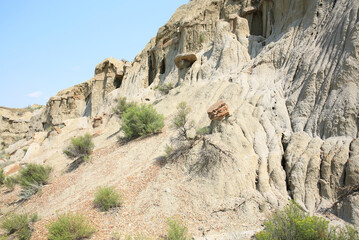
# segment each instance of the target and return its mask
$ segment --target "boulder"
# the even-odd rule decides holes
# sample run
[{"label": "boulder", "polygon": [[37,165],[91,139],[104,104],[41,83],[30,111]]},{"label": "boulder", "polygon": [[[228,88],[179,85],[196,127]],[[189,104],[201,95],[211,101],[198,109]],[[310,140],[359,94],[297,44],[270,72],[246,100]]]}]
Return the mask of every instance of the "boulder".
[{"label": "boulder", "polygon": [[180,69],[188,68],[192,66],[192,65],[197,59],[196,55],[193,53],[185,53],[177,55],[174,61],[177,67]]},{"label": "boulder", "polygon": [[21,165],[19,163],[16,163],[9,165],[4,168],[4,175],[7,176],[12,175],[18,173],[21,169]]},{"label": "boulder", "polygon": [[62,132],[61,128],[56,126],[55,125],[54,130],[59,134],[63,133]]},{"label": "boulder", "polygon": [[221,120],[226,117],[230,115],[229,113],[229,109],[227,104],[223,101],[219,101],[213,105],[207,110],[208,116],[210,119],[211,120]]},{"label": "boulder", "polygon": [[28,142],[26,139],[22,139],[20,140],[15,143],[11,145],[6,149],[5,148],[5,153],[11,155],[13,154],[18,150],[22,148],[23,148],[29,144],[29,140]]},{"label": "boulder", "polygon": [[93,120],[93,128],[99,127],[103,122],[103,119],[100,115],[99,117],[95,117]]},{"label": "boulder", "polygon": [[12,156],[11,154],[10,161],[16,162],[21,160],[24,156],[26,152],[24,151],[27,149],[18,149]]}]

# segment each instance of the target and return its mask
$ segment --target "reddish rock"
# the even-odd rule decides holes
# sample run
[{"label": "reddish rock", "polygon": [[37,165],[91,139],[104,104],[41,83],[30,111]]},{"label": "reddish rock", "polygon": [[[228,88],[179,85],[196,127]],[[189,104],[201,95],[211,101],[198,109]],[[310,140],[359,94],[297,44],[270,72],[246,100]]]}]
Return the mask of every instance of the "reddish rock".
[{"label": "reddish rock", "polygon": [[54,128],[59,135],[60,133],[61,135],[62,131],[59,127],[55,126]]},{"label": "reddish rock", "polygon": [[99,127],[103,122],[103,118],[101,116],[99,117],[95,117],[93,121],[93,128]]},{"label": "reddish rock", "polygon": [[21,165],[17,163],[13,163],[15,164],[12,164],[4,168],[4,175],[7,176],[17,173],[21,170]]},{"label": "reddish rock", "polygon": [[221,120],[226,117],[230,115],[229,113],[229,109],[227,104],[223,101],[219,101],[210,107],[207,111],[208,115],[211,120]]}]

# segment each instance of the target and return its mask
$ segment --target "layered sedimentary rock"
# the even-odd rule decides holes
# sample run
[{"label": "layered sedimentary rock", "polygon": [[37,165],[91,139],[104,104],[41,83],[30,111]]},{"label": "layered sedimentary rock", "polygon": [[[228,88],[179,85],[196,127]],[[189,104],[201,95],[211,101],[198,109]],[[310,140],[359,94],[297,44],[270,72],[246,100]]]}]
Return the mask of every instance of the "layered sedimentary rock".
[{"label": "layered sedimentary rock", "polygon": [[229,116],[229,112],[228,105],[223,101],[219,101],[210,107],[207,111],[208,116],[210,119],[211,120],[221,120],[228,116]]},{"label": "layered sedimentary rock", "polygon": [[[343,189],[359,184],[358,134],[359,92],[359,2],[342,0],[280,0],[276,1],[222,0],[193,0],[178,9],[166,25],[160,28],[157,34],[136,57],[132,63],[110,59],[105,60],[96,67],[94,78],[83,84],[61,92],[49,102],[40,122],[44,125],[59,125],[68,118],[83,116],[96,117],[105,111],[109,117],[116,98],[125,97],[131,100],[151,102],[170,119],[175,113],[177,103],[187,101],[195,113],[191,114],[191,120],[201,127],[208,123],[207,109],[215,102],[222,100],[231,106],[231,117],[211,126],[211,133],[201,142],[194,146],[183,165],[189,176],[181,193],[193,193],[191,204],[181,202],[173,195],[163,197],[158,191],[158,185],[166,181],[166,175],[142,192],[136,204],[141,206],[151,199],[158,205],[148,207],[148,211],[137,213],[145,219],[149,219],[148,213],[159,211],[205,213],[218,220],[213,223],[219,228],[234,220],[246,220],[247,215],[259,214],[264,207],[277,208],[287,203],[288,199],[294,198],[305,209],[313,212],[321,208],[327,208],[337,201]],[[350,195],[337,205],[335,211],[337,215],[351,222],[359,225],[357,195]],[[166,95],[155,95],[154,86],[170,83],[176,87]],[[158,159],[158,154],[145,151],[147,158]],[[171,136],[166,139],[157,141],[155,146],[165,145]],[[213,153],[218,161],[210,162],[207,153]],[[194,220],[202,223],[200,217]],[[202,163],[212,163],[210,167]],[[207,201],[209,194],[212,201]],[[180,208],[183,203],[187,208]]]}]

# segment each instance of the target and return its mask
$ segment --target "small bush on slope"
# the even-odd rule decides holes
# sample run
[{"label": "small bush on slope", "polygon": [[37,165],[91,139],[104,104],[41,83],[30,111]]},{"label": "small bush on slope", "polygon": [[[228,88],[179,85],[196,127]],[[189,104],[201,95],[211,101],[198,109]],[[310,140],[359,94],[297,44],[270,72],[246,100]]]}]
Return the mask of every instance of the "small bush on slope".
[{"label": "small bush on slope", "polygon": [[171,83],[168,84],[158,85],[154,88],[154,90],[158,90],[163,94],[168,94],[170,91],[171,90],[174,88],[174,85]]},{"label": "small bush on slope", "polygon": [[5,179],[4,170],[2,169],[0,169],[0,186],[4,184]]},{"label": "small bush on slope", "polygon": [[5,186],[9,191],[13,191],[15,187],[15,186],[18,181],[16,176],[9,176],[5,178],[4,183]]},{"label": "small bush on slope", "polygon": [[131,107],[136,105],[136,103],[132,102],[127,102],[125,96],[124,98],[120,98],[118,101],[117,107],[113,108],[113,112],[121,117],[124,112],[126,112],[127,109]]},{"label": "small bush on slope", "polygon": [[175,218],[169,218],[167,222],[168,223],[167,238],[169,240],[187,240],[191,239],[188,235],[188,230],[187,228],[179,219]]},{"label": "small bush on slope", "polygon": [[90,134],[86,134],[83,136],[76,137],[71,139],[71,144],[66,147],[63,151],[69,158],[71,158],[76,159],[74,158],[85,160],[83,161],[88,161],[91,153],[94,148],[94,144],[92,141],[92,137]]},{"label": "small bush on slope", "polygon": [[27,164],[25,168],[24,166],[20,171],[18,176],[14,179],[9,180],[10,189],[13,183],[18,183],[22,186],[22,190],[20,194],[20,197],[24,200],[26,200],[30,198],[39,191],[42,187],[48,183],[52,169],[52,168],[48,166],[44,166],[37,164]]},{"label": "small bush on slope", "polygon": [[20,170],[18,178],[18,183],[24,188],[28,188],[32,185],[34,184],[45,185],[48,183],[52,169],[52,168],[48,166],[44,166],[37,164],[28,164]]},{"label": "small bush on slope", "polygon": [[99,187],[95,195],[94,204],[98,207],[104,211],[106,211],[113,207],[115,207],[120,206],[122,202],[121,196],[118,192],[117,193],[113,187]]},{"label": "small bush on slope", "polygon": [[6,231],[8,235],[15,234],[19,240],[27,240],[31,238],[32,230],[32,225],[37,219],[37,214],[30,215],[26,214],[10,214],[12,215],[5,216],[2,218],[1,223],[1,228],[5,230]]},{"label": "small bush on slope", "polygon": [[88,221],[85,216],[78,214],[74,214],[70,212],[65,214],[60,215],[57,220],[50,223],[47,227],[49,232],[48,237],[49,240],[75,240],[90,237],[95,231],[95,229]]},{"label": "small bush on slope", "polygon": [[187,133],[193,126],[194,124],[193,122],[189,121],[189,113],[191,112],[191,108],[188,106],[186,102],[182,102],[178,104],[177,108],[177,112],[175,116],[172,121],[172,128],[178,131],[178,134],[177,139],[181,141],[188,140]]},{"label": "small bush on slope", "polygon": [[142,136],[154,134],[161,131],[164,126],[164,117],[162,114],[158,114],[152,105],[141,104],[143,105],[137,106],[137,105],[129,107],[122,115],[123,122],[122,129],[124,131],[126,138],[131,139],[136,138]]},{"label": "small bush on slope", "polygon": [[347,239],[342,237],[351,236],[355,236],[356,231],[349,227],[345,230],[331,229],[329,227],[329,221],[327,221],[323,218],[314,216],[311,216],[304,212],[296,202],[292,201],[284,210],[275,212],[271,218],[265,222],[265,229],[262,231],[256,234],[255,238],[258,240],[305,240],[328,239],[328,240],[335,239]]}]

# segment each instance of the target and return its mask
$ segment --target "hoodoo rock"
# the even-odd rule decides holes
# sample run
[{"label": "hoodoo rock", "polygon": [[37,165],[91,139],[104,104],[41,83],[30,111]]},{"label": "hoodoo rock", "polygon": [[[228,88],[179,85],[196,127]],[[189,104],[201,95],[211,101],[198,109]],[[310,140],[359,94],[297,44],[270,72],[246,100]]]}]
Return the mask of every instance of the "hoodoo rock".
[{"label": "hoodoo rock", "polygon": [[177,55],[174,61],[176,65],[179,69],[182,69],[190,67],[197,59],[196,55],[193,53],[183,53],[185,54],[181,54]]},{"label": "hoodoo rock", "polygon": [[207,110],[208,116],[210,119],[211,120],[221,120],[230,115],[229,113],[229,109],[227,104],[223,101],[219,101],[213,105]]}]

